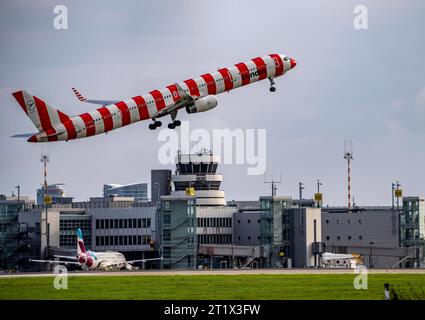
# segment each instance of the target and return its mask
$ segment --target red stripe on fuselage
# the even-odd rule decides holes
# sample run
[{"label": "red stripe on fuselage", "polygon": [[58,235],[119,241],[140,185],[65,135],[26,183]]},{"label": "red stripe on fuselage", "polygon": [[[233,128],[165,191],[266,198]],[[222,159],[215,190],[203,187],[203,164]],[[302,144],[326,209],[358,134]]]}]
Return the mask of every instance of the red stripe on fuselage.
[{"label": "red stripe on fuselage", "polygon": [[229,70],[226,68],[221,68],[223,69],[219,69],[218,71],[222,76],[224,80],[225,88],[225,89],[223,90],[228,91],[234,88],[233,87],[232,77],[230,74]]},{"label": "red stripe on fuselage", "polygon": [[278,54],[270,54],[270,58],[271,56],[275,63],[275,69],[276,71],[274,76],[276,77],[282,75],[284,71],[284,66],[283,62],[281,58]]},{"label": "red stripe on fuselage", "polygon": [[143,97],[141,96],[136,96],[132,98],[135,102],[137,105],[139,113],[140,120],[150,119],[149,114],[146,104],[146,103]]},{"label": "red stripe on fuselage", "polygon": [[72,122],[68,116],[60,111],[58,111],[59,118],[61,122],[64,126],[67,132],[67,140],[74,139],[75,139],[77,135],[76,132],[75,128]]},{"label": "red stripe on fuselage", "polygon": [[184,81],[184,83],[188,86],[190,93],[191,96],[199,97],[200,95],[198,84],[192,79],[189,79]]},{"label": "red stripe on fuselage", "polygon": [[177,102],[180,98],[178,91],[178,89],[176,85],[171,85],[166,87],[168,88],[166,89],[169,89],[172,95],[174,103],[175,102]]},{"label": "red stripe on fuselage", "polygon": [[242,81],[242,86],[246,85],[250,83],[250,73],[248,68],[245,63],[242,63],[242,62],[235,65],[238,69],[241,75]]},{"label": "red stripe on fuselage", "polygon": [[13,93],[12,94],[19,104],[26,114],[28,115],[28,113],[24,100],[23,93],[22,91],[18,91]]},{"label": "red stripe on fuselage", "polygon": [[209,94],[215,95],[217,91],[216,87],[215,80],[212,75],[208,73],[208,74],[201,75],[201,76],[204,80],[206,82],[208,93]]},{"label": "red stripe on fuselage", "polygon": [[164,98],[162,94],[159,90],[153,90],[155,91],[151,91],[150,93],[152,96],[156,105],[157,109],[157,111],[159,111],[165,108],[165,103]]},{"label": "red stripe on fuselage", "polygon": [[130,112],[128,107],[125,103],[125,102],[122,101],[115,104],[121,112],[122,118],[122,126],[126,126],[126,125],[130,124],[131,120]]},{"label": "red stripe on fuselage", "polygon": [[105,107],[103,107],[96,110],[102,115],[102,117],[104,124],[104,128],[105,132],[111,131],[113,128],[113,122],[111,112]]},{"label": "red stripe on fuselage", "polygon": [[259,57],[252,59],[252,60],[255,64],[257,68],[258,80],[262,80],[266,78],[267,76],[267,67],[265,63],[261,57]]},{"label": "red stripe on fuselage", "polygon": [[94,135],[95,135],[95,125],[92,117],[89,113],[85,113],[79,116],[82,118],[86,128],[86,137],[88,137]]}]

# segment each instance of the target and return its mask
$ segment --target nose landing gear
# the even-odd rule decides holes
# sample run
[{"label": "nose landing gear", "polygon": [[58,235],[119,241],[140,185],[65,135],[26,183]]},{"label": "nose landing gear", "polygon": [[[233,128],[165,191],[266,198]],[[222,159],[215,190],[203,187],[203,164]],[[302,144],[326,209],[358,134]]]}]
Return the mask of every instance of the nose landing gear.
[{"label": "nose landing gear", "polygon": [[270,82],[270,92],[275,92],[276,90],[275,85],[274,87],[275,83],[273,79],[274,78],[269,78]]}]

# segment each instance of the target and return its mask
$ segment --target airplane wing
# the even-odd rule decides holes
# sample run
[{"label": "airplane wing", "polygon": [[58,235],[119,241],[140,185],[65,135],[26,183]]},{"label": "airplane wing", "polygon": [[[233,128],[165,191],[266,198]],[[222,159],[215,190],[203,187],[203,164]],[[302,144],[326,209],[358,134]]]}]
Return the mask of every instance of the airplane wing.
[{"label": "airplane wing", "polygon": [[158,258],[144,259],[134,260],[128,261],[126,262],[131,264],[133,263],[140,262],[153,261],[157,260],[161,260],[164,258],[160,257],[162,258]]},{"label": "airplane wing", "polygon": [[109,105],[114,104],[121,101],[117,100],[97,100],[87,99],[82,95],[80,93],[77,89],[73,88],[72,89],[77,98],[82,102],[94,104],[103,105]]},{"label": "airplane wing", "polygon": [[180,98],[174,104],[167,108],[163,109],[155,115],[156,118],[171,114],[173,119],[175,118],[178,110],[188,105],[192,104],[195,100],[192,96],[185,92],[183,88],[177,83],[175,83]]},{"label": "airplane wing", "polygon": [[64,259],[77,260],[77,257],[73,256],[68,256],[54,255],[55,258],[60,258]]},{"label": "airplane wing", "polygon": [[45,263],[54,264],[74,265],[82,265],[78,262],[71,261],[67,261],[49,260],[45,260],[29,259],[29,262]]}]

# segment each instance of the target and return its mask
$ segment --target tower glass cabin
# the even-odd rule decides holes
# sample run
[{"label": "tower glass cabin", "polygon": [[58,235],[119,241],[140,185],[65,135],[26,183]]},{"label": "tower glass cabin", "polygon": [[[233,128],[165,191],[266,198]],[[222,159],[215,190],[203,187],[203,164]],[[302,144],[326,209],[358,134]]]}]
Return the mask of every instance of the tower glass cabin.
[{"label": "tower glass cabin", "polygon": [[178,153],[176,159],[176,172],[172,177],[172,181],[174,185],[173,195],[185,195],[188,189],[192,187],[195,191],[196,204],[199,206],[222,206],[226,205],[224,192],[219,190],[221,183],[223,179],[222,175],[216,173],[219,162],[218,156],[214,156],[211,151],[202,150],[201,152],[194,154],[186,154]]}]

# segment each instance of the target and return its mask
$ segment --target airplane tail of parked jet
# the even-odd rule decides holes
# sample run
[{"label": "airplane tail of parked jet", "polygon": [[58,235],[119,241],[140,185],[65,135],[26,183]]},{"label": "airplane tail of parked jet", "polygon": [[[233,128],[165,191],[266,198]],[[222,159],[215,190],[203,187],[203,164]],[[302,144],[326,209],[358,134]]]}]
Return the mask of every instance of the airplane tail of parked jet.
[{"label": "airplane tail of parked jet", "polygon": [[81,229],[79,227],[76,231],[77,237],[77,255],[80,256],[82,254],[86,253],[86,249],[85,247],[83,238]]},{"label": "airplane tail of parked jet", "polygon": [[[70,121],[70,117],[64,113],[53,107],[37,97],[32,95],[26,91],[23,90],[12,93],[12,94],[21,107],[39,131],[37,134],[31,134],[34,138],[30,137],[29,141],[36,139],[34,135],[44,132],[49,141],[57,140],[58,136],[62,133],[56,129],[59,125]],[[25,137],[29,135],[25,134],[16,135],[13,137]],[[62,131],[66,131],[65,126]]]}]

